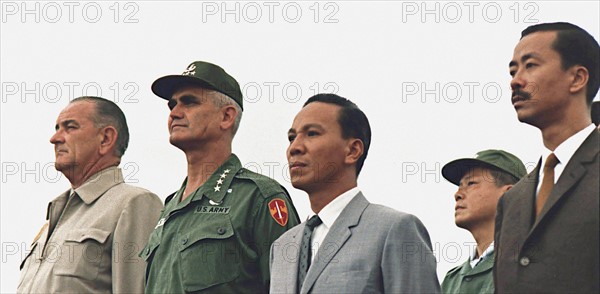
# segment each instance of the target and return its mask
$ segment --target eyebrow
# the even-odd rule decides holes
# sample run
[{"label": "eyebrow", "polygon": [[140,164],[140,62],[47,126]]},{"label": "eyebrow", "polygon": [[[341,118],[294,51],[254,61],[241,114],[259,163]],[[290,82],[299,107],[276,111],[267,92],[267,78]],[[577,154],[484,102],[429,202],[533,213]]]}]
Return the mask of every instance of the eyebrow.
[{"label": "eyebrow", "polygon": [[[311,128],[315,128],[320,130],[324,130],[324,129],[320,124],[314,123],[309,123],[311,124],[307,124],[303,126],[302,126],[301,130],[304,131],[305,131]],[[290,128],[288,131],[288,135],[290,133],[295,133],[297,132],[294,128]]]},{"label": "eyebrow", "polygon": [[[521,57],[521,61],[523,64],[526,60],[537,57],[538,56],[534,53],[529,53],[524,55]],[[512,67],[517,65],[517,62],[513,60],[509,63],[509,67]]]},{"label": "eyebrow", "polygon": [[55,125],[55,130],[57,130],[59,129],[59,125],[66,126],[72,123],[76,125],[77,126],[79,126],[78,122],[72,119],[68,119],[70,120],[65,120],[61,122],[60,123]]}]

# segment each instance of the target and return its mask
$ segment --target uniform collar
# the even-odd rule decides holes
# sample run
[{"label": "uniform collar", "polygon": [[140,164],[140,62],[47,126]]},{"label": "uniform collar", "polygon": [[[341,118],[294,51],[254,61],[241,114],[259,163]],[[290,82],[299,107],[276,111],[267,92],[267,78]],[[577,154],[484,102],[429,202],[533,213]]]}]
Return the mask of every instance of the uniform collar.
[{"label": "uniform collar", "polygon": [[81,198],[83,202],[89,205],[111,188],[119,184],[124,182],[122,174],[121,169],[116,166],[112,166],[98,172],[92,176],[82,185],[75,190],[76,194]]},{"label": "uniform collar", "polygon": [[494,241],[492,241],[490,245],[487,248],[482,254],[480,257],[477,257],[477,249],[475,248],[470,257],[469,261],[472,268],[473,268],[479,263],[489,258],[494,252]]},{"label": "uniform collar", "polygon": [[[231,154],[229,157],[209,178],[194,194],[191,201],[195,201],[199,200],[204,196],[205,196],[215,203],[221,203],[227,192],[234,177],[242,167],[239,159],[235,154]],[[185,186],[187,182],[187,177],[183,185]]]}]

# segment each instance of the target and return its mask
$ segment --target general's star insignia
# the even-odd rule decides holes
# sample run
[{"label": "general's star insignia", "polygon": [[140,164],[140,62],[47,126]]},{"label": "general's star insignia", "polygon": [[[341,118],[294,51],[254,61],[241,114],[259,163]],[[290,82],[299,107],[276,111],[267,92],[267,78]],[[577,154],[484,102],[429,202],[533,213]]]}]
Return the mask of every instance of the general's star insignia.
[{"label": "general's star insignia", "polygon": [[223,180],[221,179],[220,179],[216,182],[220,185],[224,184],[223,183]]},{"label": "general's star insignia", "polygon": [[220,189],[221,187],[217,185],[217,186],[214,187],[214,191],[216,192],[221,190]]}]

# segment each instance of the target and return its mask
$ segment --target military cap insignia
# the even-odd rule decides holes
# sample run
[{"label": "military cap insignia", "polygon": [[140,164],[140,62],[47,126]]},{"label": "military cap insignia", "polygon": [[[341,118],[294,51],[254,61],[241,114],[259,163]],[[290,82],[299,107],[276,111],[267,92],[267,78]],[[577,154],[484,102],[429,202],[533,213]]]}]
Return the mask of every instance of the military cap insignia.
[{"label": "military cap insignia", "polygon": [[271,215],[276,222],[282,226],[286,225],[288,221],[288,209],[284,200],[280,198],[275,198],[268,203],[269,210]]},{"label": "military cap insignia", "polygon": [[196,65],[194,64],[192,64],[181,74],[186,76],[190,75],[194,75],[195,73]]}]

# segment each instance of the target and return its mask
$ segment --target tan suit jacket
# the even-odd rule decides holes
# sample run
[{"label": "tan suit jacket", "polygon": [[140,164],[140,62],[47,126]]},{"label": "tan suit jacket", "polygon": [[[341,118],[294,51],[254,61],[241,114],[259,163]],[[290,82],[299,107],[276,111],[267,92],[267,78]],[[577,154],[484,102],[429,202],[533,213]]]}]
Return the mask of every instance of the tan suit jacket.
[{"label": "tan suit jacket", "polygon": [[538,183],[539,163],[534,171],[522,179],[500,199],[497,212],[495,234],[496,258],[494,273],[496,293],[599,293],[600,278],[599,269],[599,235],[600,161],[599,157],[600,131],[594,130],[586,139],[570,159],[554,187],[537,220],[534,213],[536,188]]},{"label": "tan suit jacket", "polygon": [[47,224],[33,243],[31,250],[21,265],[21,278],[17,293],[111,293],[143,293],[145,262],[137,255],[145,245],[151,232],[156,224],[163,204],[156,195],[144,189],[125,184],[120,168],[111,167],[96,174],[80,187],[75,190],[76,194],[70,197],[70,191],[64,192],[48,205]]}]

